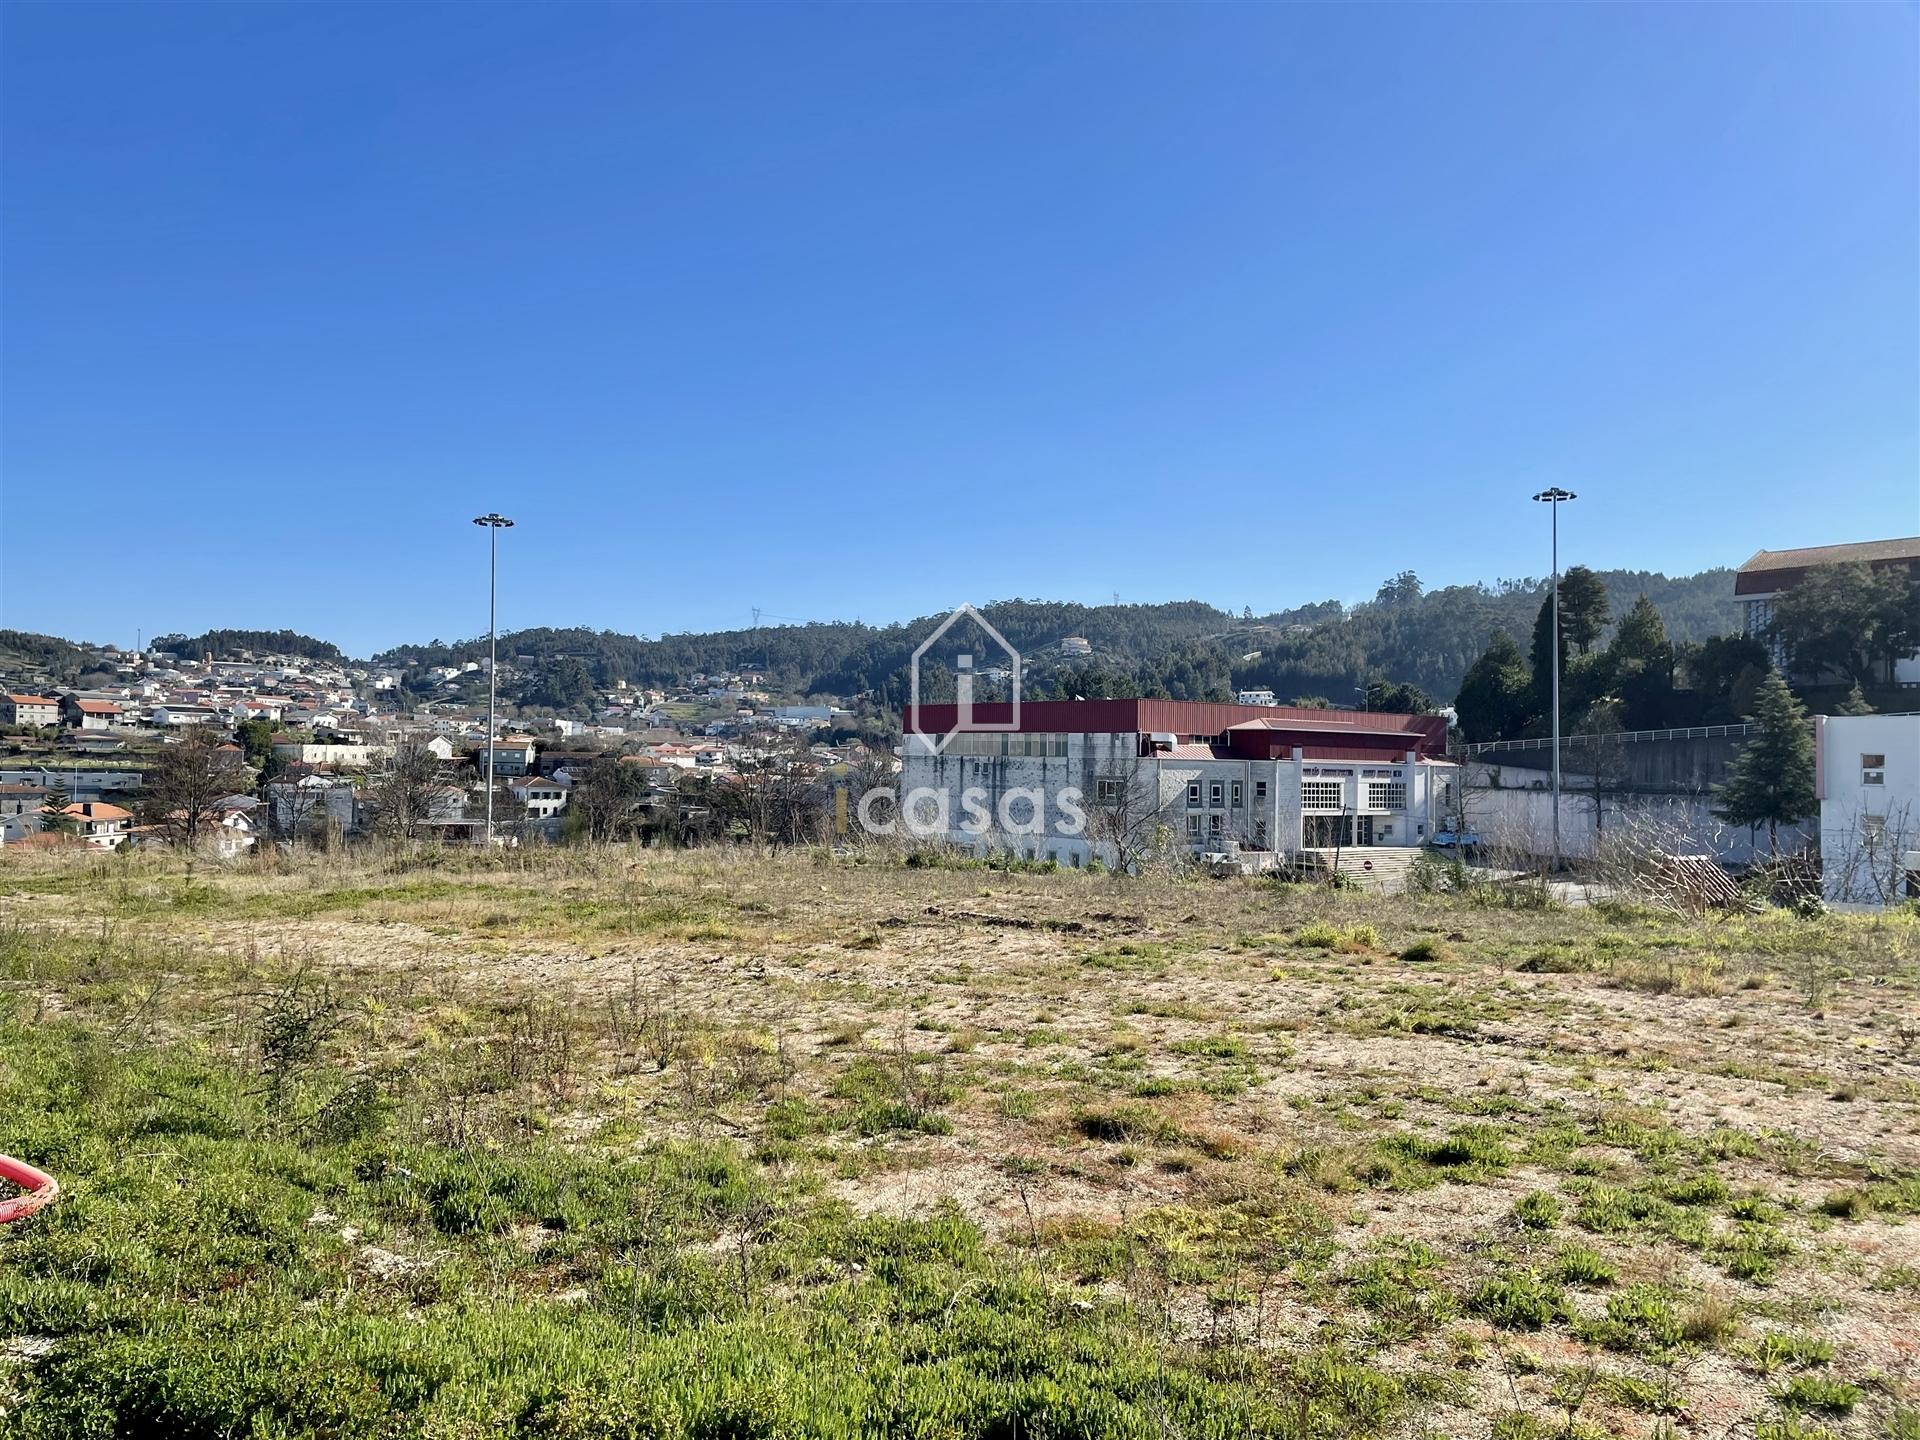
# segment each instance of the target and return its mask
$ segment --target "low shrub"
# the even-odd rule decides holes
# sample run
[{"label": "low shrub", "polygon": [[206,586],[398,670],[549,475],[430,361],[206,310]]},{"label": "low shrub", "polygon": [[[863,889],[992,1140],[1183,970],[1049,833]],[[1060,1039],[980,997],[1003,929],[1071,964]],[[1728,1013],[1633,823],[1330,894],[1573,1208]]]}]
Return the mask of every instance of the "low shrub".
[{"label": "low shrub", "polygon": [[1537,1330],[1554,1321],[1565,1318],[1570,1312],[1564,1294],[1558,1286],[1533,1271],[1521,1271],[1487,1279],[1477,1287],[1467,1302],[1468,1309],[1504,1329]]}]

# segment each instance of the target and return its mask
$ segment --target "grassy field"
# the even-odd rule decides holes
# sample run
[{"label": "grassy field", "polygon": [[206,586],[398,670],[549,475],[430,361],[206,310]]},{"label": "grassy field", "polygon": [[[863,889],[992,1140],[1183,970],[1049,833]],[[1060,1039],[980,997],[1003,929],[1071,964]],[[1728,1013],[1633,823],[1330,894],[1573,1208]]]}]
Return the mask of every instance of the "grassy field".
[{"label": "grassy field", "polygon": [[66,1194],[44,1215],[0,1232],[0,1426],[25,1440],[103,1436],[1487,1436],[1920,1437],[1920,920],[1760,915],[1693,920],[1620,906],[1573,912],[1443,897],[1394,899],[1249,881],[1185,882],[839,862],[802,854],[529,851],[515,856],[335,856],[224,871],[141,857],[0,862],[0,1149],[55,1171]]}]

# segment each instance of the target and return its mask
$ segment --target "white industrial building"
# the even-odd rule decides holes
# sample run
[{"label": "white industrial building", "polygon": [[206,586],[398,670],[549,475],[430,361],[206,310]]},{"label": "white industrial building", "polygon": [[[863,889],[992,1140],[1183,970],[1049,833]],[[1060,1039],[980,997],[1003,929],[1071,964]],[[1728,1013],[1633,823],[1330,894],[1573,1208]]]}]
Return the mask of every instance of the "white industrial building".
[{"label": "white industrial building", "polygon": [[964,729],[956,705],[908,707],[899,794],[899,824],[910,836],[987,853],[1000,850],[1080,868],[1094,858],[1111,867],[1163,846],[1193,854],[1235,852],[1256,865],[1276,863],[1303,850],[1422,846],[1452,805],[1455,767],[1443,759],[1445,720],[1439,717],[1152,700],[1029,701],[1014,716],[1011,704],[974,704]]}]

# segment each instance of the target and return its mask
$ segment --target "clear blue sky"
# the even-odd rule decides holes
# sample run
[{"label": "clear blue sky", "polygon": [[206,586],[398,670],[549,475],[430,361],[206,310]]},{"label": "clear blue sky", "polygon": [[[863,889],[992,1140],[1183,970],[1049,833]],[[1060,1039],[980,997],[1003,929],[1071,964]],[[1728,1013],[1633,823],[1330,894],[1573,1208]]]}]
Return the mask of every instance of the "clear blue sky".
[{"label": "clear blue sky", "polygon": [[753,605],[782,616],[889,620],[995,597],[1205,599],[1236,608],[1369,597],[1382,577],[1410,566],[1430,584],[1545,572],[1546,516],[1529,491],[1569,485],[1564,559],[1680,571],[1742,561],[1753,549],[1920,533],[1920,13],[1913,4],[960,6],[12,4],[4,14],[4,468],[0,486],[0,624],[108,641],[219,624],[303,629],[364,653],[393,642],[485,630],[484,539],[469,517],[497,507],[521,522],[503,545],[502,626],[584,623],[645,633],[746,625]]}]

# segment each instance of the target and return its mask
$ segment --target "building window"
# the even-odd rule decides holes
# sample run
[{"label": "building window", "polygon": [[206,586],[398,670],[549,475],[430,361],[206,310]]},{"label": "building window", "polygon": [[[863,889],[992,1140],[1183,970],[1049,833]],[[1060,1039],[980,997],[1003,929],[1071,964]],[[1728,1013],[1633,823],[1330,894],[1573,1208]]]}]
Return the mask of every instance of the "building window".
[{"label": "building window", "polygon": [[1222,833],[1223,823],[1223,817],[1218,813],[1209,814],[1209,830],[1210,834],[1217,837]]},{"label": "building window", "polygon": [[1861,785],[1884,786],[1884,773],[1885,759],[1884,754],[1861,754]]},{"label": "building window", "polygon": [[1187,791],[1187,803],[1189,807],[1198,808],[1202,802],[1202,786],[1198,781],[1188,784]]},{"label": "building window", "polygon": [[1209,801],[1211,806],[1218,807],[1223,803],[1224,788],[1221,783],[1215,782],[1209,786]]},{"label": "building window", "polygon": [[1197,813],[1187,815],[1187,831],[1190,836],[1198,836],[1201,832],[1201,817]]},{"label": "building window", "polygon": [[1238,808],[1243,804],[1243,782],[1236,781],[1231,784],[1231,803],[1233,807]]},{"label": "building window", "polygon": [[1862,837],[1866,845],[1871,848],[1884,841],[1886,828],[1886,819],[1885,815],[1863,814],[1861,818]]},{"label": "building window", "polygon": [[1343,784],[1338,781],[1302,781],[1302,805],[1305,810],[1337,811],[1343,808]]},{"label": "building window", "polygon": [[1099,778],[1097,782],[1097,803],[1104,805],[1112,805],[1120,802],[1124,793],[1124,781],[1116,778]]},{"label": "building window", "polygon": [[1259,780],[1255,782],[1255,796],[1256,800],[1263,800],[1267,798],[1268,790],[1268,782],[1264,780]]},{"label": "building window", "polygon": [[1407,804],[1407,787],[1404,781],[1369,781],[1366,786],[1368,799],[1368,809],[1378,811],[1405,811]]},{"label": "building window", "polygon": [[[1005,757],[1048,758],[1064,757],[1067,753],[1068,736],[1063,733],[1044,733],[962,732],[950,736],[940,753],[948,755],[995,759]],[[929,740],[929,754],[935,741]]]}]

